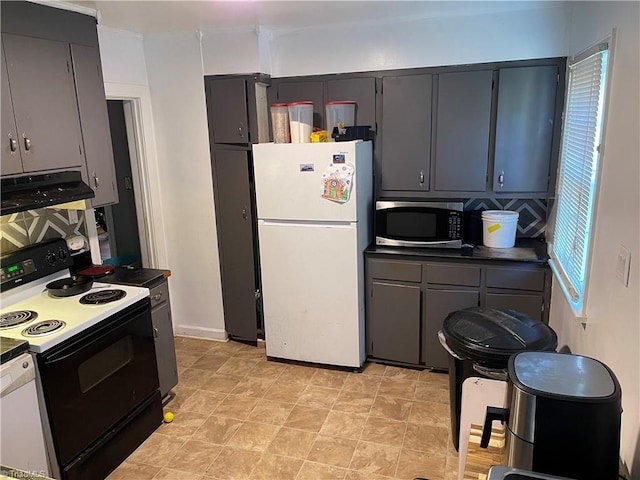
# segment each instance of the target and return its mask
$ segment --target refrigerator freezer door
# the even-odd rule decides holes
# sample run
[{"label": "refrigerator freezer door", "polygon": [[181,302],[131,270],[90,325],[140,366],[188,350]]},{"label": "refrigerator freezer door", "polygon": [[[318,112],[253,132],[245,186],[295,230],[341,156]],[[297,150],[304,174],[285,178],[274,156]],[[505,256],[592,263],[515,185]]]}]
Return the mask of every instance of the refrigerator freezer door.
[{"label": "refrigerator freezer door", "polygon": [[[371,200],[365,197],[371,196],[372,169],[371,146],[370,142],[345,142],[306,144],[257,144],[253,146],[257,209],[258,219],[320,221],[339,221],[356,222],[371,204]],[[338,162],[342,160],[355,167],[354,185],[348,202],[340,203],[322,198],[323,189],[322,174],[334,162],[335,155]],[[358,189],[368,193],[358,197]]]},{"label": "refrigerator freezer door", "polygon": [[362,277],[362,253],[358,245],[356,224],[342,223],[335,224],[272,222],[260,220],[258,224],[261,260],[265,334],[267,355],[278,358],[359,368],[364,360],[364,295]]}]

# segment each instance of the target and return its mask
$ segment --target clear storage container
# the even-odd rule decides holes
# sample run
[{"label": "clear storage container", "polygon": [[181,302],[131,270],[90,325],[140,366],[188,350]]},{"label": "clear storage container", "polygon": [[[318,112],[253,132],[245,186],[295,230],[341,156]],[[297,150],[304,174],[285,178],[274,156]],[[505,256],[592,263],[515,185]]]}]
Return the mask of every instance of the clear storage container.
[{"label": "clear storage container", "polygon": [[340,133],[345,133],[344,128],[348,126],[355,126],[355,121],[356,101],[331,101],[325,103],[326,119],[327,130],[330,137],[332,136],[334,127],[338,127]]},{"label": "clear storage container", "polygon": [[310,138],[313,127],[313,102],[308,101],[292,102],[288,104],[289,122],[290,126],[291,140],[292,143],[310,143]]},{"label": "clear storage container", "polygon": [[291,143],[290,132],[289,117],[288,108],[288,104],[284,103],[279,103],[270,105],[273,139],[274,143]]}]

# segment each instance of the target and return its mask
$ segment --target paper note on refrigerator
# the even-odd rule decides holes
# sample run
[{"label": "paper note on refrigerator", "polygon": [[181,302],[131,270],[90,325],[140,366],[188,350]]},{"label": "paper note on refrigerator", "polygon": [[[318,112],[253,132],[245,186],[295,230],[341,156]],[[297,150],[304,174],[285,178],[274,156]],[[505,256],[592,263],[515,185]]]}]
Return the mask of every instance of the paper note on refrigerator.
[{"label": "paper note on refrigerator", "polygon": [[322,175],[322,187],[323,185],[322,197],[339,203],[345,203],[349,200],[351,191],[353,184],[353,176],[354,168],[352,164],[346,163],[331,163],[325,170]]}]

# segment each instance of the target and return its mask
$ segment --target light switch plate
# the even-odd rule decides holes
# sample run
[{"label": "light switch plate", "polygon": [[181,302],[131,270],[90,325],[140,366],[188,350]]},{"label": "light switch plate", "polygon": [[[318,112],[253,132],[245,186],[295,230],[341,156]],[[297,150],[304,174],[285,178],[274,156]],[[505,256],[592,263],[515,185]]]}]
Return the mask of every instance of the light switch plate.
[{"label": "light switch plate", "polygon": [[616,271],[616,276],[621,282],[625,287],[628,287],[630,268],[631,256],[631,252],[627,248],[622,245],[621,244],[617,258]]}]

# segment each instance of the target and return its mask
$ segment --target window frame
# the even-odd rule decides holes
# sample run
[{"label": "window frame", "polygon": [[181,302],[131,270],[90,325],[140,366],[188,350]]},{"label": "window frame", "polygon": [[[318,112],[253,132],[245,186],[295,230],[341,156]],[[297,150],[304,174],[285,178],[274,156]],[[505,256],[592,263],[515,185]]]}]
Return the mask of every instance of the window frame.
[{"label": "window frame", "polygon": [[[584,324],[587,320],[587,305],[592,265],[593,249],[597,219],[601,170],[605,155],[605,139],[609,98],[609,87],[611,80],[615,29],[611,35],[572,57],[567,63],[567,89],[565,95],[565,110],[562,116],[562,132],[559,156],[555,200],[553,211],[553,222],[551,240],[548,247],[549,255],[549,264],[560,286],[575,317]],[[562,171],[564,150],[566,113],[569,103],[569,77],[571,67],[603,51],[607,52],[606,63],[603,67],[604,83],[600,107],[601,113],[599,124],[599,131],[600,141],[596,151],[593,192],[591,196],[591,215],[587,222],[585,239],[586,249],[583,288],[578,293],[565,273],[560,260],[555,256],[554,247],[558,217],[557,212],[561,181],[560,176]]]}]

